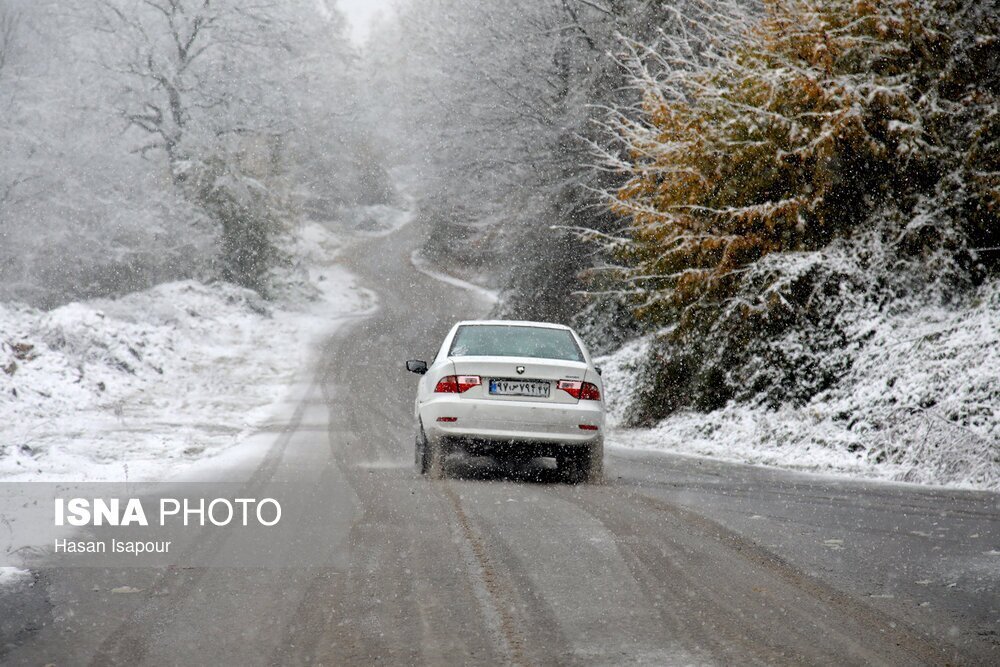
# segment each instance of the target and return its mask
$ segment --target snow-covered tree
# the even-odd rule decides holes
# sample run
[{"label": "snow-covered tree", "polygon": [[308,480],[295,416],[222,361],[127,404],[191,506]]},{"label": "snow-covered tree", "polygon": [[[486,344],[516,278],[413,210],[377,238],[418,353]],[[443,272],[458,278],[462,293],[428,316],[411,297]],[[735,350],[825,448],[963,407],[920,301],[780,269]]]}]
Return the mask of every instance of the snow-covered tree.
[{"label": "snow-covered tree", "polygon": [[[118,90],[109,97],[129,129],[144,135],[139,152],[163,151],[172,180],[217,224],[220,235],[220,268],[224,278],[265,291],[268,271],[278,258],[277,240],[288,212],[289,182],[284,178],[309,144],[326,145],[329,126],[316,112],[316,98],[329,89],[318,89],[316,62],[346,40],[338,31],[340,18],[323,3],[266,1],[249,4],[232,0],[143,0],[93,0],[92,21],[98,31],[115,36],[97,47],[98,62],[117,80]],[[323,63],[328,78],[343,80],[346,65],[343,56]],[[325,99],[327,111],[336,115],[338,100]]]},{"label": "snow-covered tree", "polygon": [[[643,98],[636,104],[612,109],[605,123],[618,141],[600,154],[602,167],[628,180],[605,191],[606,201],[625,223],[615,234],[592,233],[618,259],[605,273],[653,328],[667,329],[664,346],[650,364],[661,398],[646,402],[646,411],[688,405],[715,407],[737,394],[807,397],[831,383],[842,368],[821,355],[850,346],[840,312],[865,300],[886,301],[925,287],[933,292],[920,298],[954,298],[990,264],[989,254],[1000,225],[996,203],[995,151],[997,132],[997,2],[767,0],[759,13],[733,8],[691,18],[691,31],[652,44],[626,39],[623,60]],[[848,239],[853,254],[828,250],[839,239]]]},{"label": "snow-covered tree", "polygon": [[119,93],[112,98],[127,126],[149,135],[143,150],[158,149],[165,151],[175,176],[182,172],[186,152],[204,150],[204,145],[212,146],[219,138],[279,130],[279,118],[270,103],[269,88],[277,83],[261,76],[261,67],[282,50],[283,26],[276,2],[243,3],[227,0],[208,2],[204,0],[91,0],[94,28],[109,37],[98,46],[98,61],[120,80]]},{"label": "snow-covered tree", "polygon": [[505,288],[504,313],[516,316],[569,319],[581,304],[573,294],[580,286],[576,274],[593,264],[592,251],[567,228],[608,224],[613,220],[587,189],[609,183],[609,177],[589,169],[586,139],[597,140],[598,129],[589,122],[599,114],[597,107],[633,98],[634,92],[622,89],[624,71],[608,53],[616,46],[616,32],[650,38],[675,11],[670,4],[638,1],[526,0],[472,3],[449,0],[414,0],[403,7],[401,17],[373,33],[369,66],[382,100],[376,107],[384,110],[379,124],[397,162],[409,165],[419,183],[421,214],[430,221],[433,231],[429,251],[448,247],[441,255],[486,273]]},{"label": "snow-covered tree", "polygon": [[[276,230],[298,212],[299,188],[319,184],[343,199],[352,189],[348,154],[357,123],[349,111],[355,77],[340,17],[323,2],[308,0],[264,3],[83,0],[70,4],[49,0],[0,0],[0,15],[16,18],[16,30],[4,30],[7,57],[0,76],[0,211],[0,300],[18,299],[45,306],[94,295],[118,294],[175,278],[225,276],[251,284],[259,266],[256,250],[228,252],[243,240],[261,239],[255,232]],[[254,211],[234,228],[217,215],[240,210]]]},{"label": "snow-covered tree", "polygon": [[0,212],[0,300],[14,298],[45,306],[77,297],[139,288],[190,272],[203,255],[197,244],[209,243],[203,230],[195,229],[190,209],[164,190],[156,173],[129,152],[129,142],[121,137],[121,129],[107,113],[103,93],[109,81],[104,72],[93,69],[84,56],[96,37],[78,17],[53,3],[4,0],[5,15],[17,17],[17,27],[0,82],[0,181],[4,197]]},{"label": "snow-covered tree", "polygon": [[644,94],[640,113],[617,112],[610,122],[625,146],[626,160],[610,154],[607,164],[616,166],[630,178],[613,196],[612,208],[632,220],[631,241],[624,246],[629,263],[637,267],[628,277],[649,308],[663,301],[688,303],[733,287],[743,266],[771,252],[820,247],[864,219],[891,186],[891,180],[920,178],[925,155],[917,104],[902,74],[910,70],[916,49],[937,49],[938,33],[910,20],[893,5],[844,2],[769,2],[764,17],[744,30],[740,42],[701,61],[685,57],[691,45],[664,43],[659,53],[633,46],[630,63]]}]

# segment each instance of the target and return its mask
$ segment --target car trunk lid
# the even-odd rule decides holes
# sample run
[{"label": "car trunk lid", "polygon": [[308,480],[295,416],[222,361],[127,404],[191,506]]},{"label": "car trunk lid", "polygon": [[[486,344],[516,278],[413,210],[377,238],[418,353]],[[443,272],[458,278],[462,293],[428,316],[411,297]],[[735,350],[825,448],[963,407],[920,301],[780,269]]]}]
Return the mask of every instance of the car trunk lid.
[{"label": "car trunk lid", "polygon": [[462,393],[463,398],[549,402],[573,404],[579,400],[557,387],[558,380],[585,380],[587,363],[567,360],[461,356],[450,358],[459,376],[472,375],[481,377],[482,383]]}]

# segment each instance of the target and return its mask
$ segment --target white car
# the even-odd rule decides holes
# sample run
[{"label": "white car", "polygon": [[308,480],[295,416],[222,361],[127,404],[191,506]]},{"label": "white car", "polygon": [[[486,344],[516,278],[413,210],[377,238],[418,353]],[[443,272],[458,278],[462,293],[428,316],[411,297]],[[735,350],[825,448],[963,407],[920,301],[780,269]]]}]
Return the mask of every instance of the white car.
[{"label": "white car", "polygon": [[429,364],[421,360],[406,361],[407,370],[421,375],[415,404],[417,465],[422,473],[442,474],[445,456],[454,451],[504,458],[554,457],[564,475],[574,481],[598,481],[603,473],[604,390],[598,368],[594,366],[584,343],[571,328],[557,324],[521,321],[465,321],[457,323],[445,338],[435,359]]}]

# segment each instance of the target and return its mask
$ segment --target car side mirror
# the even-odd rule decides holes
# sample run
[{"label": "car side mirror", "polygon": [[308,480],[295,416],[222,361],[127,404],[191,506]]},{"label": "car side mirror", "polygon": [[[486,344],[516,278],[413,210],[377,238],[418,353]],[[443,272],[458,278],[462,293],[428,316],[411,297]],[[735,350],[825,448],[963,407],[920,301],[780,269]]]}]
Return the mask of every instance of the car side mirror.
[{"label": "car side mirror", "polygon": [[596,371],[598,375],[602,375],[602,368],[598,366],[595,366],[595,371]]},{"label": "car side mirror", "polygon": [[427,373],[428,369],[427,362],[420,360],[408,360],[406,363],[406,369],[410,372],[422,375]]}]

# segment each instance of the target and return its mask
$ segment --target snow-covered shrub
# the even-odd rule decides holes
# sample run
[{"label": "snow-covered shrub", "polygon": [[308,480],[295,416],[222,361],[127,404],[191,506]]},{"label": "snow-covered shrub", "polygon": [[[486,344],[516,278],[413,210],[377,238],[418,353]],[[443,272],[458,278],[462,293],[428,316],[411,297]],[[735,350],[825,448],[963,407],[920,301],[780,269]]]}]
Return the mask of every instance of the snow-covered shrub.
[{"label": "snow-covered shrub", "polygon": [[287,229],[288,204],[279,195],[280,189],[271,173],[253,174],[241,158],[230,155],[222,155],[198,162],[187,171],[182,186],[219,230],[218,270],[223,279],[264,294],[268,294],[268,275],[280,259],[278,239]]},{"label": "snow-covered shrub", "polygon": [[915,482],[972,481],[1000,486],[1000,375],[995,371],[1000,361],[1000,280],[992,278],[957,303],[948,305],[934,304],[857,323],[870,331],[870,340],[857,356],[843,384],[817,396],[814,402],[826,414],[844,419],[846,426],[865,440],[860,446],[868,461],[889,463],[903,469],[898,478]]},{"label": "snow-covered shrub", "polygon": [[627,300],[616,294],[610,294],[601,298],[591,299],[572,319],[571,324],[587,343],[592,355],[603,355],[610,354],[641,334],[640,330]]},{"label": "snow-covered shrub", "polygon": [[[952,304],[922,304],[912,300],[910,310],[864,308],[846,314],[848,338],[865,341],[850,354],[852,364],[833,385],[802,403],[785,402],[771,411],[750,403],[733,401],[709,413],[681,410],[660,421],[651,429],[616,433],[614,441],[626,445],[813,470],[834,470],[911,482],[964,485],[1000,490],[1000,375],[995,371],[1000,363],[1000,279],[993,277]],[[604,380],[612,424],[630,423],[633,392],[642,386],[635,377],[650,341],[638,341],[599,361],[605,366]]]},{"label": "snow-covered shrub", "polygon": [[[844,329],[842,305],[846,298],[866,299],[863,272],[849,253],[845,253],[840,264],[828,263],[829,255],[842,251],[838,248],[829,253],[802,252],[778,262],[766,257],[752,267],[732,304],[704,329],[690,326],[670,328],[655,336],[643,365],[639,369],[640,383],[634,394],[632,425],[650,424],[681,408],[716,410],[732,400],[749,400],[775,407],[786,401],[801,403],[836,382],[850,366],[851,355],[862,341],[850,341]],[[780,303],[769,303],[773,297]]]},{"label": "snow-covered shrub", "polygon": [[602,370],[602,379],[605,389],[604,399],[607,420],[610,426],[617,427],[630,423],[630,410],[635,398],[634,394],[639,388],[636,378],[642,365],[648,357],[651,337],[643,337],[628,342],[620,346],[611,353],[595,357],[595,362]]}]

